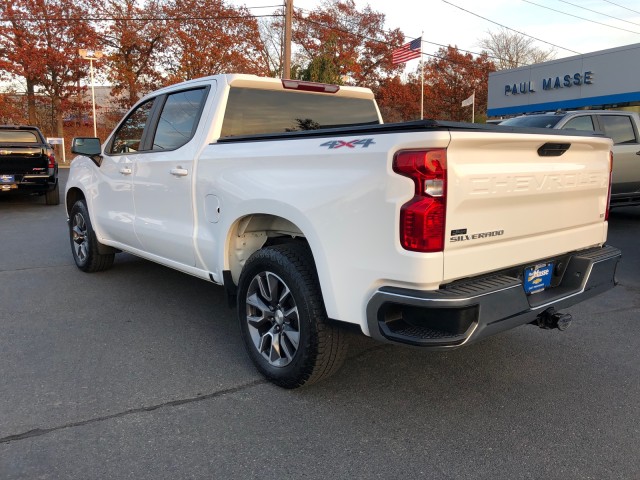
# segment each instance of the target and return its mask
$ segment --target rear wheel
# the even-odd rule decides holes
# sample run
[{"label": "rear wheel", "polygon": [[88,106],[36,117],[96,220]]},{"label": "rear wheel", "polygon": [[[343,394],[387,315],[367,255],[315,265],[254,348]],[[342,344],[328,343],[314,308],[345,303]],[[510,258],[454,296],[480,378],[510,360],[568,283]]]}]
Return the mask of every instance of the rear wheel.
[{"label": "rear wheel", "polygon": [[52,190],[46,191],[45,196],[46,204],[49,205],[59,205],[60,203],[59,188],[59,183],[56,183],[55,188]]},{"label": "rear wheel", "polygon": [[312,257],[307,246],[302,244],[284,244],[259,250],[249,258],[240,277],[238,292],[238,314],[242,334],[248,354],[260,372],[272,382],[284,388],[295,388],[322,380],[336,372],[343,363],[347,350],[345,332],[328,322]]},{"label": "rear wheel", "polygon": [[99,244],[92,226],[86,204],[84,200],[78,200],[71,209],[69,226],[70,232],[70,240],[73,256],[77,267],[81,270],[90,273],[107,269],[112,266],[115,255],[114,253],[104,254],[99,254]]}]

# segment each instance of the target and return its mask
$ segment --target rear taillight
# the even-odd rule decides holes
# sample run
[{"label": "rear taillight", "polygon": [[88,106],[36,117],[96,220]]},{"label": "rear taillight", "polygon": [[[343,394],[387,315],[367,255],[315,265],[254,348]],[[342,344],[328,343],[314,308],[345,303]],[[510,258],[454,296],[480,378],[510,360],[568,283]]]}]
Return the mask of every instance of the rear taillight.
[{"label": "rear taillight", "polygon": [[48,159],[48,168],[51,169],[55,168],[55,156],[53,150],[49,149],[48,148],[46,152]]},{"label": "rear taillight", "polygon": [[393,163],[393,170],[400,175],[411,178],[415,185],[414,197],[400,208],[400,240],[402,247],[408,250],[422,252],[438,252],[444,250],[446,201],[446,149],[433,149],[416,151],[401,151],[395,155]]},{"label": "rear taillight", "polygon": [[609,170],[609,181],[607,198],[607,202],[605,214],[605,221],[607,221],[609,216],[611,197],[612,174],[613,166],[613,151],[610,151]]}]

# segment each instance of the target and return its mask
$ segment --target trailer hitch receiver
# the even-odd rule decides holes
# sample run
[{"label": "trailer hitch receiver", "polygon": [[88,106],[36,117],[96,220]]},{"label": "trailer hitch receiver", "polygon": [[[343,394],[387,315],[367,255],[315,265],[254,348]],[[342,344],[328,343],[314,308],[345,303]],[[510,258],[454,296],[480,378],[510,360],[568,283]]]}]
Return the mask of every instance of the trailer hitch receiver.
[{"label": "trailer hitch receiver", "polygon": [[565,314],[558,312],[557,313],[553,307],[550,307],[540,314],[537,318],[535,322],[540,328],[547,329],[557,329],[561,331],[565,331],[568,328],[572,321],[572,316],[569,314]]}]

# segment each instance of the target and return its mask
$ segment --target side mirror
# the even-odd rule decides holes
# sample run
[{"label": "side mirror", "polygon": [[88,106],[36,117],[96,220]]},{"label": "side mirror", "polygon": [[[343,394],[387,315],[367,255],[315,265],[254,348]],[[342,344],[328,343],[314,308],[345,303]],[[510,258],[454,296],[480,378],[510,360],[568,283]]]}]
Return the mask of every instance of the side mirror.
[{"label": "side mirror", "polygon": [[74,137],[72,140],[71,153],[88,156],[99,168],[102,162],[100,139],[95,137]]},{"label": "side mirror", "polygon": [[101,144],[99,138],[91,137],[74,137],[72,141],[71,152],[76,154],[83,155],[91,157],[101,155]]}]

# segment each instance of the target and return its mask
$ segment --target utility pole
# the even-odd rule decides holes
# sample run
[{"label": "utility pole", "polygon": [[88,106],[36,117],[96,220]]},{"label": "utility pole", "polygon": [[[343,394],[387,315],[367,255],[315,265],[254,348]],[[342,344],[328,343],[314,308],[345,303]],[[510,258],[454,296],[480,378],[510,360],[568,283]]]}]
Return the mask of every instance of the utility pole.
[{"label": "utility pole", "polygon": [[284,62],[282,79],[290,79],[291,63],[291,47],[292,27],[293,5],[293,0],[285,0],[285,20],[284,43]]}]

